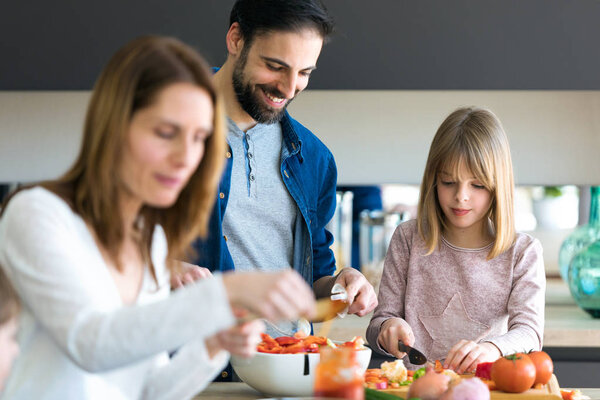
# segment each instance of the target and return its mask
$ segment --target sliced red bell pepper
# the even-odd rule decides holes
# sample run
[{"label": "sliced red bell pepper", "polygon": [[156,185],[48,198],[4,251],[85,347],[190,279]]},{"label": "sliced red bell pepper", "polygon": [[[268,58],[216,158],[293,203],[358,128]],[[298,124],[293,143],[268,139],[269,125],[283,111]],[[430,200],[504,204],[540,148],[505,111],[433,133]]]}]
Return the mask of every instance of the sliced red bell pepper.
[{"label": "sliced red bell pepper", "polygon": [[274,339],[280,346],[287,346],[301,342],[301,340],[293,337],[289,337],[283,336],[282,337],[278,337]]},{"label": "sliced red bell pepper", "polygon": [[302,353],[306,352],[307,348],[302,344],[304,343],[298,343],[283,347],[281,353],[284,354]]},{"label": "sliced red bell pepper", "polygon": [[483,362],[485,363],[481,363],[477,364],[476,369],[475,376],[481,378],[489,380],[491,380],[491,371],[492,365],[495,363],[491,362]]}]

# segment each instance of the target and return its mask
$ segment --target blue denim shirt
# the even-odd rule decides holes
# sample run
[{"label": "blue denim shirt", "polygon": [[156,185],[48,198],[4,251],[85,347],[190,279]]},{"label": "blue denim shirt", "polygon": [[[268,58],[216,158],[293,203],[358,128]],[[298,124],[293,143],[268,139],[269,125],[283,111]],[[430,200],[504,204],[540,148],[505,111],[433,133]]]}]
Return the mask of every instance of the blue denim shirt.
[{"label": "blue denim shirt", "polygon": [[[333,235],[324,228],[333,216],[336,205],[336,189],[337,171],[333,155],[325,145],[312,133],[289,115],[286,111],[281,121],[283,140],[282,158],[280,171],[284,182],[299,211],[295,226],[293,268],[300,273],[309,284],[324,276],[334,275],[335,267],[335,260],[330,246],[333,241]],[[227,154],[227,163],[220,183],[218,196],[209,223],[207,239],[197,239],[193,245],[198,257],[194,263],[214,271],[226,271],[235,269],[232,258],[227,247],[227,240],[222,231],[222,223],[230,191],[232,164],[232,153],[230,148]]]}]

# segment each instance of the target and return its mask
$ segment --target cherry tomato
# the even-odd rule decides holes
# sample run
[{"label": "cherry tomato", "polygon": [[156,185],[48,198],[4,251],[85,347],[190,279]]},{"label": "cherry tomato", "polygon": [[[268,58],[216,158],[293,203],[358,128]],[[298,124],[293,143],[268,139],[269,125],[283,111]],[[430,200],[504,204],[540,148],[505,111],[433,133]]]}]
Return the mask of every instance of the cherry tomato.
[{"label": "cherry tomato", "polygon": [[535,351],[528,353],[528,355],[534,364],[536,369],[536,378],[534,384],[547,384],[551,377],[553,372],[553,363],[551,358],[546,352],[542,351]]},{"label": "cherry tomato", "polygon": [[521,353],[517,353],[509,356],[502,357],[495,361],[491,370],[491,379],[495,382],[497,389],[507,392],[514,393],[521,393],[531,388],[535,381],[536,375],[535,365],[528,355]]}]

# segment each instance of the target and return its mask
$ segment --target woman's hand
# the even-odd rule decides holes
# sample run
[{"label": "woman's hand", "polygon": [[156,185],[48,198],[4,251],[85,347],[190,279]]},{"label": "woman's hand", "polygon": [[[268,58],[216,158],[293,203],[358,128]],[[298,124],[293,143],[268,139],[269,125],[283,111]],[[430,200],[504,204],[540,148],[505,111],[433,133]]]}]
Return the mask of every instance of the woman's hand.
[{"label": "woman's hand", "polygon": [[246,310],[261,318],[275,322],[281,320],[293,320],[303,316],[310,318],[315,314],[315,299],[312,290],[297,272],[289,269],[284,271],[274,273],[264,272],[229,272],[223,274],[223,282],[225,286],[231,307],[235,310]]},{"label": "woman's hand", "polygon": [[477,343],[472,341],[462,340],[454,345],[448,354],[444,362],[444,368],[449,368],[460,374],[473,371],[476,369],[477,364],[484,362],[492,362],[498,359],[501,355],[500,350],[493,344],[489,342]]},{"label": "woman's hand", "polygon": [[258,344],[261,342],[261,333],[265,331],[265,323],[261,320],[254,320],[233,327],[225,331],[219,332],[216,336],[218,340],[220,347],[233,355],[239,356],[244,358],[248,358],[252,356],[256,353]]},{"label": "woman's hand", "polygon": [[414,335],[412,329],[404,319],[400,318],[390,318],[383,322],[377,341],[378,340],[380,346],[389,353],[398,358],[402,358],[407,354],[398,350],[398,341],[400,340],[405,344],[409,346],[413,345],[415,341]]},{"label": "woman's hand", "polygon": [[171,274],[171,289],[174,290],[188,284],[192,283],[197,280],[206,278],[212,276],[212,275],[209,269],[181,261],[180,263],[179,270],[176,272]]}]

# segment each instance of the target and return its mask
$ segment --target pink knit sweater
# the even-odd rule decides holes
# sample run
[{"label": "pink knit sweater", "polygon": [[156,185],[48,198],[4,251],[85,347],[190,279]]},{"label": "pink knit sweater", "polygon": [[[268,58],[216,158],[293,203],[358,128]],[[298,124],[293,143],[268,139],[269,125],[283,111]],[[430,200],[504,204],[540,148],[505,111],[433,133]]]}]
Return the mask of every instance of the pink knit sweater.
[{"label": "pink knit sweater", "polygon": [[378,300],[379,304],[375,310],[367,330],[367,341],[377,351],[387,354],[376,342],[382,323],[390,317],[404,318],[412,328],[416,340],[413,347],[423,351],[430,360],[444,359],[452,346],[462,339],[494,343],[505,355],[520,351],[539,350],[542,346],[544,319],[545,275],[541,246],[538,240],[526,234],[518,233],[513,247],[492,260],[485,260],[492,244],[480,249],[466,249],[453,246],[444,239],[432,254],[426,255],[425,243],[418,233],[415,219],[399,225],[393,236],[386,256]]}]

